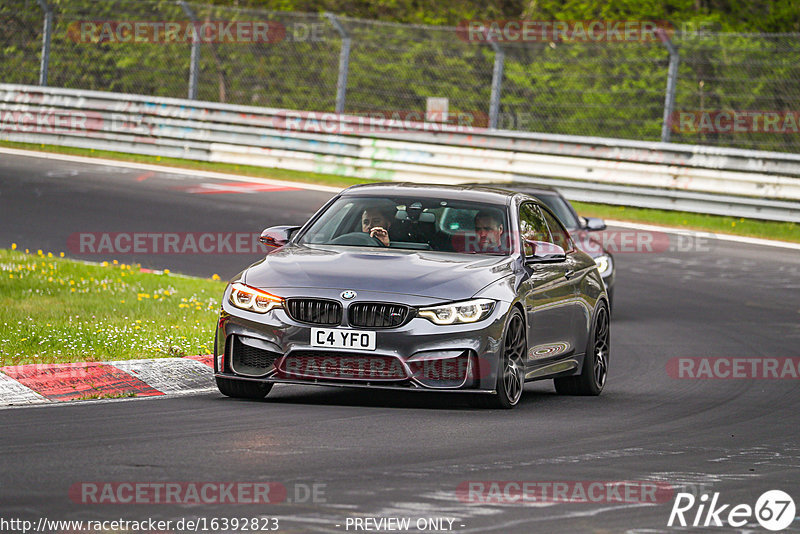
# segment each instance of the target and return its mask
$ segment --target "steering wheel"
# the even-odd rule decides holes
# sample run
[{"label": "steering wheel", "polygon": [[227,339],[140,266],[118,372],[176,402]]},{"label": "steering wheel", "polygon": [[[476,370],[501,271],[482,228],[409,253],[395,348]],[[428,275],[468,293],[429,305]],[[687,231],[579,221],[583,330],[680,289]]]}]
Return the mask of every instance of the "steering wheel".
[{"label": "steering wheel", "polygon": [[386,247],[382,241],[363,232],[352,232],[350,233],[344,234],[330,241],[329,244],[340,245],[378,246]]}]

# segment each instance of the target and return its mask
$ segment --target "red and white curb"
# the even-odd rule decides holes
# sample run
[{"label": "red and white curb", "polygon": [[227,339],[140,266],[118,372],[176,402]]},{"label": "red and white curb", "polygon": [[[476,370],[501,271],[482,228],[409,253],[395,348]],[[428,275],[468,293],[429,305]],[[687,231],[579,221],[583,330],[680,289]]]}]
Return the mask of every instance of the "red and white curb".
[{"label": "red and white curb", "polygon": [[96,398],[104,399],[129,396],[150,397],[211,391],[215,389],[212,366],[212,355],[177,358],[144,359],[109,362],[92,362],[53,364],[34,364],[0,367],[0,406],[37,404]]}]

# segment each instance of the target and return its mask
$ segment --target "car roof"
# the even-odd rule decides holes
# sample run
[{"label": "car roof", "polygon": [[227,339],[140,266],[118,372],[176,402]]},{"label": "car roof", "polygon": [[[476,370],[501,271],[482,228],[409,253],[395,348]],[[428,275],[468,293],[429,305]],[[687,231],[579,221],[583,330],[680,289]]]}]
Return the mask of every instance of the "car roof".
[{"label": "car roof", "polygon": [[[491,186],[496,189],[501,189],[529,195],[537,195],[541,194],[546,195],[560,195],[560,192],[556,188],[549,185],[534,183],[495,183]],[[468,185],[481,185],[479,184],[465,184]]]},{"label": "car roof", "polygon": [[514,196],[519,195],[519,192],[477,184],[455,185],[434,185],[402,182],[404,183],[381,183],[361,184],[349,187],[341,193],[346,196],[397,195],[424,195],[431,198],[446,197],[457,195],[459,199],[509,204]]}]

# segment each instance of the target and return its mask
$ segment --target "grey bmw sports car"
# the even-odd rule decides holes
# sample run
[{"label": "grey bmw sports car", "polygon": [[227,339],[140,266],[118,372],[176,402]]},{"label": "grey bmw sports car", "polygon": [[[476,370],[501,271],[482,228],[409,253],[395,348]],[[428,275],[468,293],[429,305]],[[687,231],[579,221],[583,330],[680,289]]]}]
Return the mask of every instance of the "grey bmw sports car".
[{"label": "grey bmw sports car", "polygon": [[519,403],[525,381],[552,379],[559,394],[599,395],[606,381],[610,343],[608,296],[594,260],[576,247],[569,233],[543,203],[525,194],[476,186],[432,186],[412,184],[371,184],[348,188],[329,201],[303,227],[277,226],[263,231],[261,241],[274,249],[234,278],[225,290],[215,341],[214,373],[219,391],[230,397],[264,398],[276,383],[472,393],[469,398],[477,405],[510,408]]}]

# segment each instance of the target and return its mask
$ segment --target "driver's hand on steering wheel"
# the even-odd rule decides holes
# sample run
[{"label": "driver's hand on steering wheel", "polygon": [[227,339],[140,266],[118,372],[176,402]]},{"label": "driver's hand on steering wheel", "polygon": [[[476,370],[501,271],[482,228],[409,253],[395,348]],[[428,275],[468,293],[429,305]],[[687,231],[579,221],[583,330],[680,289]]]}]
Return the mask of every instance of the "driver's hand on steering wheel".
[{"label": "driver's hand on steering wheel", "polygon": [[369,233],[370,237],[378,239],[383,245],[388,247],[390,242],[387,230],[381,227],[377,226],[371,229]]}]

